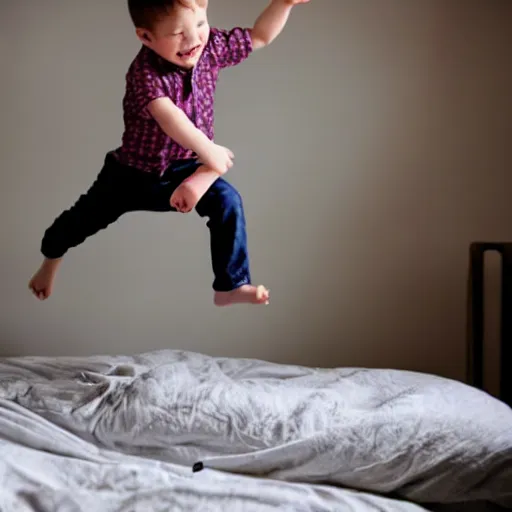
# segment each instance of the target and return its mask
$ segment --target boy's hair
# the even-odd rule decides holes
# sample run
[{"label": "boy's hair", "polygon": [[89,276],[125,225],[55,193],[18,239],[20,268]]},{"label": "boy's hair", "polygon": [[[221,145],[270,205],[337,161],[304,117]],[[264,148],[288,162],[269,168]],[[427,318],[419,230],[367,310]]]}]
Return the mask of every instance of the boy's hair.
[{"label": "boy's hair", "polygon": [[131,19],[136,28],[142,28],[150,30],[153,28],[155,23],[165,16],[171,13],[176,6],[179,5],[190,8],[194,8],[196,4],[202,7],[206,5],[207,0],[128,0],[128,8]]}]

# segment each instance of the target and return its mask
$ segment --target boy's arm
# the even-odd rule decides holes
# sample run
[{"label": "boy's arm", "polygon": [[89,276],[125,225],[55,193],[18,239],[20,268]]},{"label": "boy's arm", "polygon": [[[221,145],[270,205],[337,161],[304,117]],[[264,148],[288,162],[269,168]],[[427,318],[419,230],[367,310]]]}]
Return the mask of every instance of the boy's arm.
[{"label": "boy's arm", "polygon": [[310,2],[307,0],[271,0],[270,4],[266,8],[257,19],[251,31],[253,49],[258,49],[268,45],[280,34],[287,22],[291,11],[294,5]]},{"label": "boy's arm", "polygon": [[166,134],[184,148],[192,150],[198,155],[204,154],[208,149],[212,143],[205,134],[194,125],[183,111],[178,107],[167,97],[162,97],[149,103],[148,108],[149,112]]},{"label": "boy's arm", "polygon": [[233,164],[232,160],[234,156],[230,150],[216,144],[207,137],[202,131],[197,128],[183,111],[172,102],[170,98],[166,97],[162,97],[151,101],[148,105],[148,110],[163,131],[172,139],[180,145],[195,152],[198,156],[202,163],[221,174],[225,173]]}]

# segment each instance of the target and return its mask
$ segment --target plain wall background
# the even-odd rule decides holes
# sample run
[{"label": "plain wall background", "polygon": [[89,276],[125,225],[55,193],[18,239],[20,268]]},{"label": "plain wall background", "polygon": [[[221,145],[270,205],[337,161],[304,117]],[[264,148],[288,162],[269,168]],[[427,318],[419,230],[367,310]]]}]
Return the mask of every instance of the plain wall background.
[{"label": "plain wall background", "polygon": [[[415,0],[317,0],[296,8],[284,33],[268,48],[256,53],[245,63],[221,74],[216,103],[216,140],[236,151],[236,165],[228,176],[245,199],[253,277],[271,288],[272,304],[268,307],[240,307],[218,310],[212,306],[209,233],[198,215],[132,213],[68,254],[57,281],[54,297],[42,304],[29,295],[27,282],[40,262],[39,245],[44,230],[63,209],[69,207],[91,183],[101,167],[105,152],[119,144],[122,131],[121,105],[126,69],[139,47],[123,1],[21,0],[0,3],[2,86],[0,222],[3,297],[0,317],[2,355],[125,353],[171,348],[321,366],[354,365],[409,368],[463,379],[465,360],[465,300],[468,244],[474,239],[512,239],[511,69],[512,3],[506,0]],[[210,24],[226,28],[251,25],[267,1],[210,0]]]}]

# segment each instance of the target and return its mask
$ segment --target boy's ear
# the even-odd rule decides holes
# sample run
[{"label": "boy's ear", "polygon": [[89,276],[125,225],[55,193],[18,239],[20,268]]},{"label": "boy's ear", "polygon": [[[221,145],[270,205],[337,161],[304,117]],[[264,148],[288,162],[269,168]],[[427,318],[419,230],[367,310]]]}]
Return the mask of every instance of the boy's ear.
[{"label": "boy's ear", "polygon": [[145,45],[151,42],[151,37],[148,31],[148,30],[140,28],[136,28],[136,34],[140,41]]}]

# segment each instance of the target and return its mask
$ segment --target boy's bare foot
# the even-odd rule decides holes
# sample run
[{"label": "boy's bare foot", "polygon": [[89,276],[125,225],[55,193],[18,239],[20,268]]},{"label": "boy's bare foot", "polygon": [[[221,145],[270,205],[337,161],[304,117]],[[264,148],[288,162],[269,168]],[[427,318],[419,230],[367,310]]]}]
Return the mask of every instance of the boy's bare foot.
[{"label": "boy's bare foot", "polygon": [[219,178],[220,174],[213,170],[201,165],[191,176],[186,179],[179,185],[171,196],[170,201],[171,207],[182,213],[187,213],[194,209],[199,201],[215,181]]},{"label": "boy's bare foot", "polygon": [[215,292],[214,299],[215,306],[225,306],[244,303],[253,304],[269,304],[269,291],[263,286],[244,285],[236,289],[228,292]]},{"label": "boy's bare foot", "polygon": [[43,300],[47,299],[52,293],[54,281],[57,271],[62,259],[58,258],[59,259],[45,259],[40,267],[29,283],[29,288],[38,299]]},{"label": "boy's bare foot", "polygon": [[200,198],[199,193],[198,195],[192,186],[187,183],[181,183],[177,188],[172,195],[170,201],[171,207],[175,208],[178,212],[183,213],[189,213],[197,204]]}]

